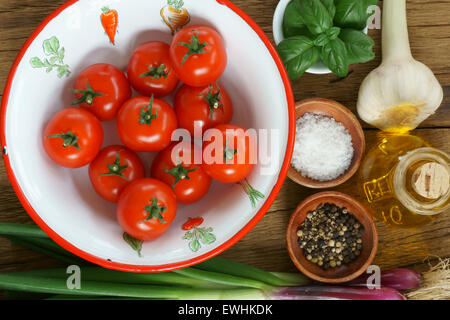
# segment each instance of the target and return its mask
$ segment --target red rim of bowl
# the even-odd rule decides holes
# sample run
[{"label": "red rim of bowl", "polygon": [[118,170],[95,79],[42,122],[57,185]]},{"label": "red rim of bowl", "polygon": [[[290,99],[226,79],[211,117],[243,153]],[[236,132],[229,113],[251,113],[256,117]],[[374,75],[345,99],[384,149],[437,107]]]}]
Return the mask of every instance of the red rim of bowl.
[{"label": "red rim of bowl", "polygon": [[69,0],[58,8],[48,16],[44,20],[33,32],[22,47],[11,68],[4,91],[1,107],[0,141],[6,172],[14,190],[23,206],[31,218],[57,243],[65,249],[74,254],[86,260],[106,268],[131,272],[161,272],[174,270],[194,265],[213,257],[219,254],[232,246],[251,230],[260,220],[268,210],[278,194],[287,175],[293,151],[294,145],[295,118],[294,115],[294,97],[289,79],[283,64],[275,48],[260,27],[244,12],[238,7],[228,0],[215,0],[219,3],[226,6],[243,19],[257,34],[266,46],[278,68],[284,84],[285,88],[288,105],[289,121],[289,128],[287,145],[285,158],[277,181],[266,201],[257,213],[244,227],[228,240],[216,248],[198,257],[183,261],[169,264],[148,266],[127,264],[115,262],[103,259],[86,252],[76,247],[60,236],[45,223],[29,203],[24,193],[18,183],[12,170],[7,152],[6,143],[6,134],[5,130],[6,118],[6,111],[9,99],[9,95],[14,77],[18,67],[22,59],[29,47],[37,36],[41,33],[48,23],[58,16],[63,11],[80,0]]}]

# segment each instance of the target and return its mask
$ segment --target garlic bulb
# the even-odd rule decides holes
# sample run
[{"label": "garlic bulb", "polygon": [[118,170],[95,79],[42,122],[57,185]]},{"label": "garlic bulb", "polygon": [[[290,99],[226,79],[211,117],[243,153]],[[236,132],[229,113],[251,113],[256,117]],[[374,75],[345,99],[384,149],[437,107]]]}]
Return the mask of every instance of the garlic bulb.
[{"label": "garlic bulb", "polygon": [[443,91],[441,86],[430,69],[422,63],[415,60],[412,56],[409,43],[406,15],[406,0],[384,0],[383,17],[382,42],[383,59],[381,65],[370,73],[363,82],[360,89],[357,107],[358,113],[362,120],[382,130],[392,132],[406,132],[414,129],[438,109],[443,99]]}]

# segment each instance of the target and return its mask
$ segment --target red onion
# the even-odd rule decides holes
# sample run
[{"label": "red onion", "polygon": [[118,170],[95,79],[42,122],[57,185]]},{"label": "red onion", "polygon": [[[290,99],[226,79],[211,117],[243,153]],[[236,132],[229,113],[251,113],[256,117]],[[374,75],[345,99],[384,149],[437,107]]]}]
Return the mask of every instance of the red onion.
[{"label": "red onion", "polygon": [[275,300],[404,300],[404,298],[397,290],[386,287],[382,287],[379,289],[371,289],[360,287],[320,286],[305,286],[301,287],[289,287],[279,288],[274,292],[272,294],[271,298]]},{"label": "red onion", "polygon": [[[421,281],[420,274],[415,271],[407,269],[392,269],[385,271],[381,272],[381,286],[392,288],[398,290],[408,290],[419,287]],[[365,274],[350,282],[346,283],[346,285],[362,287],[367,287],[367,281],[370,276],[371,275]]]}]

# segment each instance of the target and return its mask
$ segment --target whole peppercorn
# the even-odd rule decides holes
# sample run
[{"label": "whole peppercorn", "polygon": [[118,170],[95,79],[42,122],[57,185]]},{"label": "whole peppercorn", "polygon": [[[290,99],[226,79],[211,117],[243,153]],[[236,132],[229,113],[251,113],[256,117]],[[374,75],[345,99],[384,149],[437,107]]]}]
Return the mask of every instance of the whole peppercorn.
[{"label": "whole peppercorn", "polygon": [[314,210],[307,213],[305,220],[297,230],[298,242],[306,259],[312,263],[316,264],[325,270],[347,264],[351,262],[361,255],[362,247],[362,236],[364,232],[364,228],[359,222],[354,215],[349,212],[347,208],[342,208],[330,203],[326,203],[320,205]]}]

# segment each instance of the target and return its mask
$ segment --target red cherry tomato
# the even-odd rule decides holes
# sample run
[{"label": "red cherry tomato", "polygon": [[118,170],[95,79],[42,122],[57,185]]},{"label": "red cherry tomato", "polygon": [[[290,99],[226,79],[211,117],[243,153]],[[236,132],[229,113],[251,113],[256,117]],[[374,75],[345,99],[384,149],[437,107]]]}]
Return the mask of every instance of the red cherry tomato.
[{"label": "red cherry tomato", "polygon": [[129,100],[123,105],[119,111],[116,124],[120,139],[124,145],[133,150],[139,152],[157,152],[163,150],[171,144],[171,136],[173,131],[177,129],[177,120],[175,112],[169,104],[161,100],[145,97],[136,97]]},{"label": "red cherry tomato", "polygon": [[145,174],[143,163],[137,154],[123,146],[118,145],[114,145],[102,149],[89,167],[89,173],[90,179],[95,190],[103,199],[113,203],[117,202],[121,191],[131,182],[137,179],[143,178]]},{"label": "red cherry tomato", "polygon": [[127,79],[122,71],[112,65],[100,63],[92,65],[83,70],[78,77],[74,89],[75,95],[77,100],[73,102],[73,105],[77,105],[88,110],[98,117],[100,121],[108,121],[113,120],[122,104],[131,97],[131,89]]},{"label": "red cherry tomato", "polygon": [[176,216],[177,206],[176,198],[175,194],[170,187],[160,181],[153,179],[144,178],[133,181],[123,190],[119,198],[117,209],[117,216],[119,223],[126,233],[137,239],[145,241],[156,239],[165,233],[170,226]]},{"label": "red cherry tomato", "polygon": [[222,75],[226,67],[227,61],[227,56],[223,39],[217,31],[207,26],[194,25],[185,27],[177,32],[174,37],[170,49],[170,55],[173,66],[178,76],[183,83],[196,87],[202,87],[214,82]]},{"label": "red cherry tomato", "polygon": [[253,168],[256,161],[257,149],[255,138],[251,134],[247,134],[246,129],[230,124],[220,125],[211,130],[207,131],[203,148],[203,155],[204,159],[202,167],[210,177],[221,182],[228,183],[236,183],[242,181],[249,175]]},{"label": "red cherry tomato", "polygon": [[97,155],[102,145],[103,139],[103,129],[100,122],[92,113],[80,108],[71,107],[58,112],[50,121],[44,131],[43,136],[43,142],[44,148],[51,159],[62,166],[70,168],[77,168],[82,167],[90,163]]},{"label": "red cherry tomato", "polygon": [[128,77],[131,84],[136,91],[143,95],[148,96],[154,95],[156,98],[167,96],[176,89],[179,81],[171,62],[169,54],[169,45],[163,42],[155,41],[142,44],[138,47],[131,57],[128,67]]},{"label": "red cherry tomato", "polygon": [[177,199],[180,203],[189,204],[197,201],[204,197],[208,191],[211,183],[211,179],[204,171],[201,166],[201,160],[199,164],[195,164],[195,151],[201,157],[202,149],[193,144],[185,142],[179,143],[175,142],[169,147],[158,154],[151,167],[151,176],[154,178],[164,182],[174,189]]},{"label": "red cherry tomato", "polygon": [[184,128],[194,135],[194,123],[201,128],[203,132],[210,128],[214,127],[221,124],[225,124],[231,121],[233,114],[233,108],[231,100],[225,89],[219,84],[214,84],[203,87],[192,87],[185,85],[181,86],[175,95],[174,106],[178,119],[180,128]]}]

